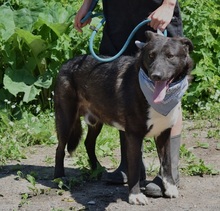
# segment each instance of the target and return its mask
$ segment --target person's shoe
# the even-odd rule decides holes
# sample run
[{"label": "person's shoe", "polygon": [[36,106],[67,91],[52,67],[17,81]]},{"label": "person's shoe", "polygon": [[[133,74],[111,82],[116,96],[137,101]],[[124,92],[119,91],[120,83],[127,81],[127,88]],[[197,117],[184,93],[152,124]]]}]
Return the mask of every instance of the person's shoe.
[{"label": "person's shoe", "polygon": [[[170,154],[171,158],[171,164],[170,162],[171,168],[171,173],[170,177],[172,177],[175,182],[175,183],[178,188],[179,182],[179,172],[178,168],[179,158],[179,154],[181,138],[181,135],[177,135],[170,138],[170,148],[167,149],[169,150],[167,154]],[[160,173],[159,174],[159,175],[154,178],[153,181],[147,184],[144,189],[144,193],[148,196],[156,197],[160,197],[164,196],[166,197],[165,189],[163,183]]]},{"label": "person's shoe", "polygon": [[155,177],[152,182],[148,183],[144,188],[142,188],[144,194],[151,197],[162,197],[164,194],[164,188],[162,180],[160,176],[159,175]]},{"label": "person's shoe", "polygon": [[[113,184],[126,184],[128,182],[127,173],[124,172],[126,172],[123,164],[122,164],[113,172],[109,172],[105,171],[102,175],[102,181]],[[141,174],[140,181],[144,181],[146,179],[146,175],[145,168],[144,164],[142,162],[141,169]]]},{"label": "person's shoe", "polygon": [[122,171],[118,169],[113,172],[104,172],[102,176],[102,181],[113,184],[126,184],[128,180],[127,179],[127,175]]}]

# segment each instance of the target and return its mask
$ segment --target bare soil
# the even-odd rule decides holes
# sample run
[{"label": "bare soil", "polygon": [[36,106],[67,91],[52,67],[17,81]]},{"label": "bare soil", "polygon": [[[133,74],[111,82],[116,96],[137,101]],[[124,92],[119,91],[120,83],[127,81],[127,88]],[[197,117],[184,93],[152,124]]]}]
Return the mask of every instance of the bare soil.
[{"label": "bare soil", "polygon": [[[149,203],[145,206],[130,205],[127,200],[128,194],[128,189],[127,185],[109,185],[101,181],[83,181],[69,191],[65,191],[60,195],[56,184],[52,182],[53,177],[54,165],[55,146],[50,147],[46,146],[35,146],[27,149],[27,158],[20,161],[14,161],[9,163],[0,170],[0,211],[19,210],[31,211],[68,210],[114,211],[118,210],[140,211],[145,210],[156,211],[160,210],[167,211],[220,211],[220,175],[210,176],[191,176],[181,175],[181,179],[179,191],[179,198],[172,199],[166,198],[149,198]],[[215,170],[220,170],[220,150],[215,149],[220,140],[207,138],[207,133],[211,126],[208,126],[202,130],[192,129],[194,122],[187,121],[184,124],[182,143],[192,150],[195,155],[205,161],[205,164],[211,164]],[[36,189],[41,191],[36,196],[30,189],[31,185],[26,179],[18,178],[17,173],[19,170],[25,175],[32,173],[36,173]],[[65,163],[67,177],[80,177],[80,170],[76,168],[72,165],[72,158],[66,156]],[[100,160],[102,165],[108,169],[113,170],[108,159],[104,158]],[[209,147],[205,149],[196,146],[198,141],[202,143],[204,142],[209,143]],[[146,165],[154,160],[158,166],[157,159],[145,156]],[[28,194],[29,198],[25,200],[21,197],[24,193]],[[119,154],[116,149],[116,156],[119,160]],[[147,179],[152,179],[152,176]]]}]

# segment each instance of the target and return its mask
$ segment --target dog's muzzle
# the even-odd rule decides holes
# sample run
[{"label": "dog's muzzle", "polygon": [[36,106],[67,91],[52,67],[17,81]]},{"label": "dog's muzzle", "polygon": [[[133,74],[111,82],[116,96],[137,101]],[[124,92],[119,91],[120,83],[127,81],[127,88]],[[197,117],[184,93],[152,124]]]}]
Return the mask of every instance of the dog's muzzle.
[{"label": "dog's muzzle", "polygon": [[151,106],[159,113],[165,116],[169,114],[169,113],[181,100],[184,94],[188,87],[188,83],[187,76],[178,82],[170,83],[168,89],[166,90],[166,94],[164,99],[159,103],[154,103],[153,95],[154,95],[155,88],[154,83],[146,74],[142,69],[140,69],[139,74],[139,81],[140,87],[146,99],[150,105]]}]

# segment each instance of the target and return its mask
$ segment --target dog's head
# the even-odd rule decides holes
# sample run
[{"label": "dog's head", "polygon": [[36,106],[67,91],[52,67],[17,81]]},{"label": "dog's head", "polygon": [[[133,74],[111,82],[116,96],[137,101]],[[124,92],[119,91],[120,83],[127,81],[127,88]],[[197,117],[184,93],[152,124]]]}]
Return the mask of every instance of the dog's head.
[{"label": "dog's head", "polygon": [[144,34],[146,34],[146,43],[136,42],[136,45],[141,49],[138,55],[139,60],[138,64],[144,71],[149,78],[153,81],[155,85],[155,89],[166,90],[171,82],[176,82],[181,80],[187,75],[189,75],[191,71],[193,66],[193,62],[189,54],[193,49],[193,44],[189,39],[181,37],[169,38],[171,37],[165,37],[155,33],[148,31]]}]

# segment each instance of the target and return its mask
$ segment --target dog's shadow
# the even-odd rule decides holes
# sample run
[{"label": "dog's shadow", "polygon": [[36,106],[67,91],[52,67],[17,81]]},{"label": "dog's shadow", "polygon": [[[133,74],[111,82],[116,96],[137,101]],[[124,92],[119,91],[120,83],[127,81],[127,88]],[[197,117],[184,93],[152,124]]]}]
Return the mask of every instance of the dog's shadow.
[{"label": "dog's shadow", "polygon": [[[128,191],[128,187],[123,185],[115,185],[104,182],[100,179],[85,179],[85,171],[80,169],[72,168],[65,168],[66,177],[61,179],[65,183],[61,188],[70,192],[72,199],[76,202],[78,206],[82,206],[91,210],[104,210],[112,203],[119,201],[117,200],[127,202]],[[52,190],[53,192],[61,190],[57,182],[54,182],[53,177],[54,167],[41,166],[27,165],[7,165],[0,168],[0,179],[7,177],[14,174],[14,180],[25,179],[28,174],[32,175],[36,180],[36,188],[38,184],[43,185],[45,187]],[[22,172],[21,176],[18,172]],[[88,178],[91,176],[87,175]],[[34,200],[34,197],[31,199]]]}]

